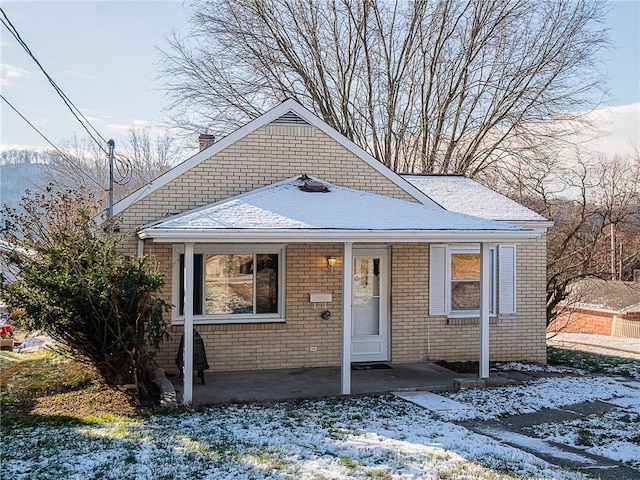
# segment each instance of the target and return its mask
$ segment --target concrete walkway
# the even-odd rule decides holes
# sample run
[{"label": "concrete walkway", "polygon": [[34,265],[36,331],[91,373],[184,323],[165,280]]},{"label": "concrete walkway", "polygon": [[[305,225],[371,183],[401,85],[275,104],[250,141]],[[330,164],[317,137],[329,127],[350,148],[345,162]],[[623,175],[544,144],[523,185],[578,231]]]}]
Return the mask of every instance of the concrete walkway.
[{"label": "concrete walkway", "polygon": [[[207,405],[231,402],[266,401],[283,400],[298,398],[316,398],[340,395],[340,366],[320,368],[290,369],[230,372],[205,372],[205,385],[201,384],[199,378],[194,375],[193,394],[193,405]],[[366,394],[421,390],[430,391],[438,391],[453,390],[455,378],[478,378],[473,374],[458,374],[438,365],[429,363],[418,364],[391,364],[391,368],[385,369],[352,370],[352,394]],[[175,376],[169,377],[175,388],[178,402],[182,402],[183,381]]]},{"label": "concrete walkway", "polygon": [[612,404],[600,401],[569,405],[561,409],[548,409],[528,414],[505,417],[494,420],[484,421],[478,420],[456,423],[477,433],[486,435],[499,441],[530,453],[550,463],[578,470],[593,475],[597,478],[615,480],[640,480],[640,471],[634,469],[621,463],[601,456],[592,454],[585,450],[554,442],[544,440],[533,433],[534,426],[546,423],[560,423],[586,417],[590,415],[599,415],[619,407]]}]

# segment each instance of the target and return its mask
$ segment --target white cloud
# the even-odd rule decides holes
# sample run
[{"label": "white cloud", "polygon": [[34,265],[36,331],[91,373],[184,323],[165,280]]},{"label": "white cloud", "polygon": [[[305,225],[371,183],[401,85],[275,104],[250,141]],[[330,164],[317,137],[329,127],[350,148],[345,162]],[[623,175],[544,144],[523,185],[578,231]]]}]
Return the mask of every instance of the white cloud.
[{"label": "white cloud", "polygon": [[599,131],[594,134],[587,132],[578,135],[588,151],[607,156],[619,155],[624,156],[634,155],[637,148],[640,148],[640,102],[635,104],[616,106],[607,106],[599,108],[587,114],[587,119],[591,121]]},{"label": "white cloud", "polygon": [[3,63],[0,66],[0,85],[6,86],[12,83],[13,80],[17,80],[23,78],[27,78],[30,76],[30,72],[14,65]]}]

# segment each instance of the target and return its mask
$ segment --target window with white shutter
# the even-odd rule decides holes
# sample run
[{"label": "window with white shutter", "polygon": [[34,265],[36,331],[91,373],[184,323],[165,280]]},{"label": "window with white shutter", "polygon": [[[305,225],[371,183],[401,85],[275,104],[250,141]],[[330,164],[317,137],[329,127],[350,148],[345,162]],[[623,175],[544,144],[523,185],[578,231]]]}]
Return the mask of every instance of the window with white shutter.
[{"label": "window with white shutter", "polygon": [[[480,248],[473,245],[431,245],[429,273],[429,315],[443,315],[451,317],[473,317],[479,315],[480,288]],[[490,267],[490,315],[515,313],[515,245],[502,245],[496,248],[491,248]],[[499,289],[499,306],[496,302]]]}]

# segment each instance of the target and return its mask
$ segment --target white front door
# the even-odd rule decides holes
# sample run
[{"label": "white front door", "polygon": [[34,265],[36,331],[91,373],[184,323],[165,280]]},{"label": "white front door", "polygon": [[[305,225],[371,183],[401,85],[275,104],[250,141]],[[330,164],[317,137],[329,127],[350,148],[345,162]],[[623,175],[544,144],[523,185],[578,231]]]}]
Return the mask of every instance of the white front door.
[{"label": "white front door", "polygon": [[352,306],[352,331],[351,362],[386,361],[390,359],[389,350],[389,283],[388,250],[384,249],[353,249]]}]

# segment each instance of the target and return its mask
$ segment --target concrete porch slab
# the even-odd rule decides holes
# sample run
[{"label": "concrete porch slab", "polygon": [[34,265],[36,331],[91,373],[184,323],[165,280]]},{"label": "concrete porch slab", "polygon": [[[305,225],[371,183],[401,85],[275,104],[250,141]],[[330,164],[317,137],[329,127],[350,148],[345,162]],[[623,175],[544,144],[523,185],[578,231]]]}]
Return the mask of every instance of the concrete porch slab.
[{"label": "concrete porch slab", "polygon": [[[194,375],[193,384],[193,405],[208,405],[231,402],[266,401],[284,400],[298,398],[316,398],[340,395],[340,366],[312,368],[230,372],[205,372],[205,385],[200,384],[200,379]],[[410,391],[444,391],[453,389],[453,379],[461,375],[435,364],[422,363],[418,364],[390,364],[392,368],[388,369],[356,370],[352,372],[352,394],[367,394]],[[178,402],[182,402],[183,381],[176,376],[169,377],[175,388]]]}]

